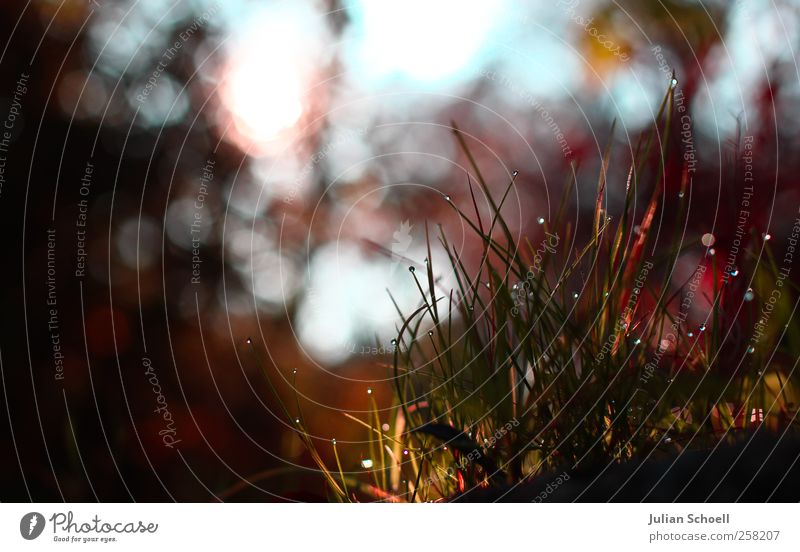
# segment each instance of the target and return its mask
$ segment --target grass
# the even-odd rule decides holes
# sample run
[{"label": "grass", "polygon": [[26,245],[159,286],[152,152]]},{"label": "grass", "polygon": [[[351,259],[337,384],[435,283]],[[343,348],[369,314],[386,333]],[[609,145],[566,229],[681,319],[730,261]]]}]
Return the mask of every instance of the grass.
[{"label": "grass", "polygon": [[[307,434],[302,420],[281,403],[286,419],[295,427],[327,481],[332,500],[416,502],[439,500],[480,487],[526,482],[549,470],[610,463],[713,446],[739,432],[765,427],[779,430],[796,424],[797,360],[800,356],[800,329],[795,321],[797,287],[789,278],[780,279],[782,251],[777,257],[768,239],[754,233],[739,257],[737,275],[721,273],[722,260],[685,233],[692,179],[684,169],[677,198],[665,196],[674,85],[666,91],[653,127],[640,137],[629,163],[624,208],[612,218],[603,210],[607,187],[621,185],[606,179],[611,158],[611,136],[602,160],[591,228],[582,239],[566,212],[580,172],[574,164],[555,217],[540,222],[545,236],[532,241],[514,235],[501,214],[517,175],[513,173],[498,198],[493,195],[456,124],[453,133],[471,166],[468,208],[445,199],[483,246],[479,263],[467,266],[441,229],[434,243],[428,238],[428,260],[433,246],[446,251],[457,286],[444,290],[426,259],[426,270],[409,269],[420,291],[419,307],[411,313],[399,312],[392,367],[396,396],[388,416],[370,395],[371,415],[361,418],[345,413],[350,422],[364,428],[370,462],[363,470],[342,463],[336,443],[325,444]],[[699,265],[687,281],[675,281],[678,262],[690,251],[703,251]],[[671,236],[662,235],[657,220],[667,206],[677,213]],[[687,326],[689,308],[702,303],[710,305],[706,322]],[[781,289],[758,340],[750,339],[777,289]],[[491,217],[480,216],[476,194],[489,202]],[[318,447],[331,446],[336,465],[327,465]],[[649,196],[643,212],[636,212],[636,197]],[[712,279],[712,294],[700,295],[707,280]]]}]

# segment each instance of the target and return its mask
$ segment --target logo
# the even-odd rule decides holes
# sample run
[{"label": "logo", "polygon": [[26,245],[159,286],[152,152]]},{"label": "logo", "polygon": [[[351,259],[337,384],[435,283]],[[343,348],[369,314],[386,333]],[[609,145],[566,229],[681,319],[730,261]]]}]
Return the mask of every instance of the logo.
[{"label": "logo", "polygon": [[391,268],[392,272],[396,269],[401,260],[405,260],[403,254],[407,252],[409,249],[413,240],[410,231],[413,226],[409,222],[408,220],[404,220],[400,225],[397,231],[393,233],[394,242],[391,245],[392,258],[393,262]]},{"label": "logo", "polygon": [[23,516],[20,522],[20,532],[22,537],[27,540],[33,540],[40,536],[45,527],[45,519],[43,515],[37,512],[32,512]]}]

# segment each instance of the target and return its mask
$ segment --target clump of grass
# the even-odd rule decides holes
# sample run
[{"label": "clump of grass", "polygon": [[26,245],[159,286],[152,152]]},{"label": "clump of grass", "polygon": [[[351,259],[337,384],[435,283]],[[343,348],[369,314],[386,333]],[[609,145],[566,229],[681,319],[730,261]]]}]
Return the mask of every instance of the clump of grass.
[{"label": "clump of grass", "polygon": [[[623,210],[612,219],[603,208],[606,188],[624,184],[606,181],[611,155],[610,138],[602,160],[591,230],[583,242],[565,213],[579,174],[574,164],[555,218],[540,222],[545,234],[534,242],[514,236],[501,213],[514,184],[515,172],[498,198],[494,198],[458,127],[452,127],[476,179],[467,183],[471,205],[466,209],[445,198],[483,246],[477,266],[468,266],[441,230],[437,243],[447,254],[456,283],[455,289],[442,289],[429,260],[424,271],[411,270],[420,292],[420,305],[411,313],[398,312],[399,321],[392,366],[396,394],[387,429],[373,395],[368,417],[345,416],[365,429],[370,462],[362,471],[342,465],[334,441],[335,468],[327,465],[316,448],[318,444],[283,407],[323,473],[336,500],[423,501],[444,499],[477,487],[525,482],[550,469],[613,462],[712,445],[739,431],[763,426],[786,427],[796,423],[797,376],[791,363],[800,357],[800,332],[789,309],[796,286],[788,280],[770,333],[758,347],[730,338],[732,330],[743,332],[738,311],[761,312],[779,272],[768,242],[755,235],[738,271],[753,277],[747,306],[732,290],[730,275],[719,274],[719,263],[707,248],[690,281],[676,282],[673,276],[678,261],[688,249],[702,249],[698,241],[687,241],[684,232],[690,184],[687,171],[682,172],[673,236],[656,235],[654,224],[664,196],[673,95],[673,86],[666,91],[653,127],[640,137],[629,165]],[[687,291],[697,289],[698,278],[710,275],[714,282],[707,321],[695,327],[687,326]],[[488,201],[492,216],[483,221],[477,205],[476,190]],[[649,194],[643,213],[635,212],[636,197]]]}]

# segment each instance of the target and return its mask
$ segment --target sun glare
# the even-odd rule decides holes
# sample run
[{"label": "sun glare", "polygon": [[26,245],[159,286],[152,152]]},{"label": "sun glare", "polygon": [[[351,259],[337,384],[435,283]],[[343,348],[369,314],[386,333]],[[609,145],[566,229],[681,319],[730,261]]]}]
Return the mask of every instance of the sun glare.
[{"label": "sun glare", "polygon": [[249,23],[231,49],[223,78],[222,99],[234,131],[230,136],[239,147],[256,154],[283,147],[292,138],[298,122],[307,108],[307,94],[312,78],[312,68],[319,57],[319,43],[307,35],[319,37],[323,33],[315,31],[319,16],[303,3],[265,9],[251,17]]},{"label": "sun glare", "polygon": [[225,93],[225,100],[232,117],[238,135],[257,146],[264,147],[279,138],[296,124],[303,112],[301,76],[289,60],[268,56],[262,56],[253,51],[235,62],[229,71]]}]

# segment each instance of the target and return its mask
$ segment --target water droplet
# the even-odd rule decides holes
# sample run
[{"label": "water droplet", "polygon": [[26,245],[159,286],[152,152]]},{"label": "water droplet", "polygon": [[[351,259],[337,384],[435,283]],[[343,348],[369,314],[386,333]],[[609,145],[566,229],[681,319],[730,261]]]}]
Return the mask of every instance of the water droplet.
[{"label": "water droplet", "polygon": [[734,268],[734,269],[730,271],[730,276],[734,277],[738,276],[739,272],[740,271],[736,268]]},{"label": "water droplet", "polygon": [[771,235],[768,233],[763,233],[762,236],[762,238],[766,241],[770,240],[771,239]]},{"label": "water droplet", "polygon": [[513,284],[512,289],[514,290],[518,289],[518,284]]},{"label": "water droplet", "polygon": [[446,451],[448,450],[447,446],[443,446],[443,450]]},{"label": "water droplet", "polygon": [[604,295],[606,297],[608,297],[609,296],[609,292],[605,292]]},{"label": "water droplet", "polygon": [[468,308],[468,310],[472,311],[474,310],[474,306],[473,305],[469,305]]},{"label": "water droplet", "polygon": [[673,89],[677,86],[678,82],[678,80],[674,78],[672,78],[670,84],[672,89]]},{"label": "water droplet", "polygon": [[366,469],[369,469],[373,467],[373,461],[368,458],[366,459],[361,460],[361,466]]},{"label": "water droplet", "polygon": [[636,345],[639,345],[641,343],[641,339],[640,338],[636,338],[634,341],[635,346]]},{"label": "water droplet", "polygon": [[292,371],[293,374],[297,374],[298,371],[295,367]]},{"label": "water droplet", "polygon": [[578,299],[579,295],[578,292],[573,292],[573,297],[574,299]]},{"label": "water droplet", "polygon": [[295,418],[295,423],[299,424],[300,423],[300,419],[299,418]]},{"label": "water droplet", "polygon": [[753,292],[752,288],[748,288],[744,296],[744,300],[749,302],[753,300],[754,296],[754,292]]},{"label": "water droplet", "polygon": [[414,266],[410,266],[409,269],[409,271],[413,273],[415,272],[415,268]]},{"label": "water droplet", "polygon": [[450,202],[451,200],[450,196],[448,195],[444,195],[443,197],[445,200],[446,201]]},{"label": "water droplet", "polygon": [[544,217],[540,217],[542,216],[538,217],[537,222],[540,224],[544,224],[545,220]]},{"label": "water droplet", "polygon": [[694,333],[690,331],[690,332],[687,333],[687,336],[691,338],[692,336],[693,338]]},{"label": "water droplet", "polygon": [[246,338],[246,343],[248,344],[252,344],[252,339],[249,337]]},{"label": "water droplet", "polygon": [[664,440],[665,443],[667,444],[671,443],[672,439],[669,437],[665,437]]},{"label": "water droplet", "polygon": [[337,441],[334,437],[331,441],[334,446],[337,444]]},{"label": "water droplet", "polygon": [[390,426],[388,423],[384,423],[383,425],[382,423],[381,429],[385,432],[389,431],[390,430]]},{"label": "water droplet", "polygon": [[486,288],[490,288],[490,282],[488,281],[486,282],[485,283]]},{"label": "water droplet", "polygon": [[700,332],[702,332],[706,330],[706,326],[705,324],[701,324],[699,328],[698,328]]},{"label": "water droplet", "polygon": [[424,262],[427,266],[429,264],[429,260],[430,259],[426,258],[425,257]]},{"label": "water droplet", "polygon": [[683,198],[684,197],[684,193],[683,191],[679,191],[678,196],[679,198]]},{"label": "water droplet", "polygon": [[390,343],[392,344],[390,345],[395,345],[397,344],[397,340],[396,339],[392,339]]},{"label": "water droplet", "polygon": [[433,335],[433,331],[428,331],[428,336],[432,337]]},{"label": "water droplet", "polygon": [[708,254],[712,256],[715,255],[716,252],[714,248],[710,248],[712,249],[709,249]]},{"label": "water droplet", "polygon": [[705,233],[701,238],[701,242],[704,246],[708,247],[712,246],[715,242],[715,237],[713,234],[709,233]]},{"label": "water droplet", "polygon": [[763,371],[762,370],[758,370],[757,373],[757,375],[761,376],[763,373]]},{"label": "water droplet", "polygon": [[408,455],[409,453],[408,449],[404,449],[403,451],[403,455]]},{"label": "water droplet", "polygon": [[516,177],[519,173],[519,171],[515,170],[512,172],[512,176]]},{"label": "water droplet", "polygon": [[755,351],[755,347],[751,345],[751,346],[748,347],[747,351],[749,354],[753,354]]},{"label": "water droplet", "polygon": [[373,389],[372,388],[368,388],[366,393],[371,395],[373,393]]}]

